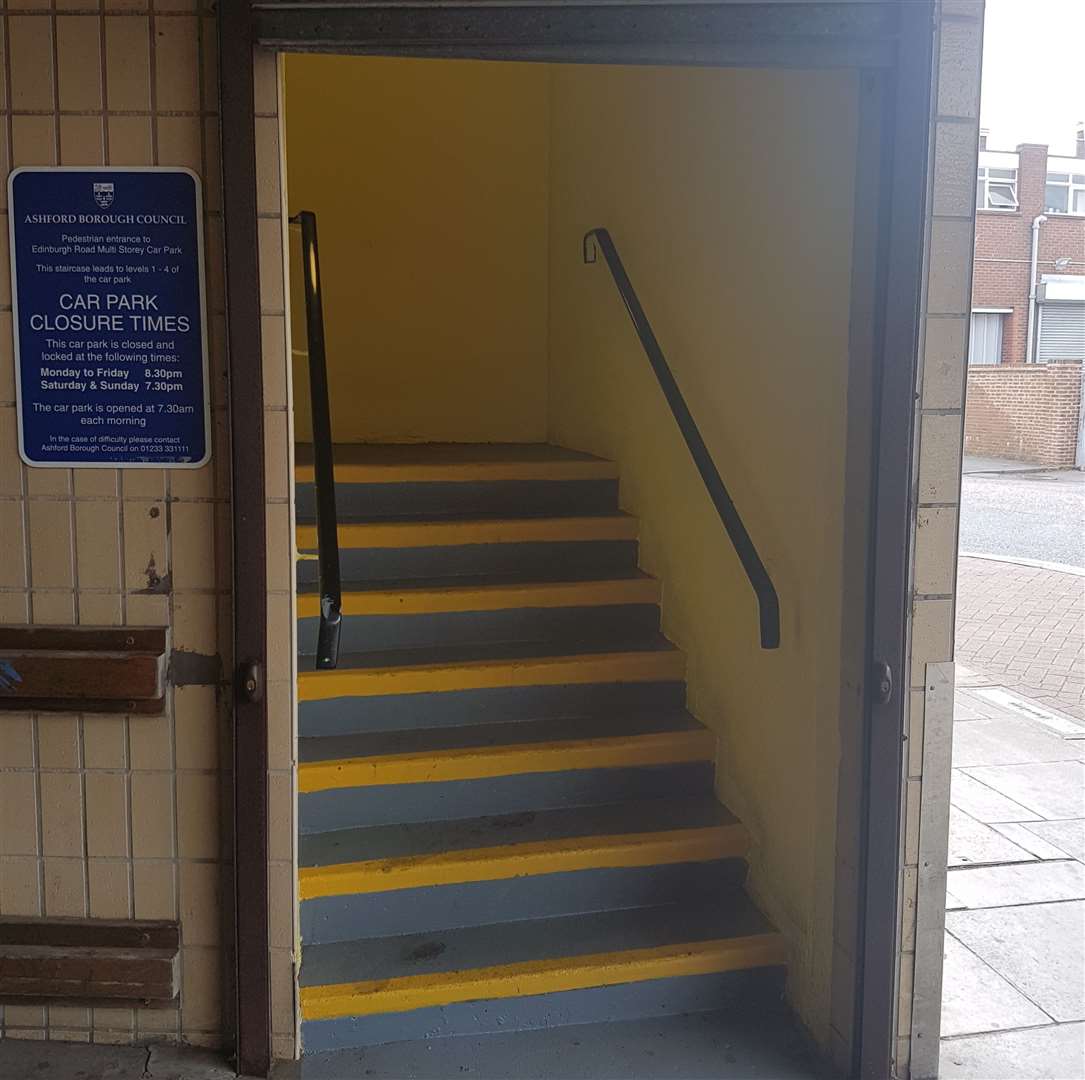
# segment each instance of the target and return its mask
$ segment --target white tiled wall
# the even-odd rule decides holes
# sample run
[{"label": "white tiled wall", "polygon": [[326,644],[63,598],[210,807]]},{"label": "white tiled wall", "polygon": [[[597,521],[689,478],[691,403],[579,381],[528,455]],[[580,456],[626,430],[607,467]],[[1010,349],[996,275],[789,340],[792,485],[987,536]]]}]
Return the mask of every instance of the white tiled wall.
[{"label": "white tiled wall", "polygon": [[[197,471],[31,469],[17,457],[5,187],[0,188],[0,579],[0,623],[171,626],[173,647],[217,658],[217,680],[170,690],[165,717],[0,714],[0,915],[181,918],[183,949],[181,1006],[164,1010],[0,1006],[3,1036],[121,1043],[156,1036],[215,1046],[222,1041],[222,993],[229,868],[220,812],[229,794],[231,516],[222,275],[215,18],[201,0],[63,0],[20,0],[5,7],[0,25],[0,173],[22,164],[185,165],[203,177],[214,434],[212,463]],[[261,164],[261,252],[267,404],[271,641],[284,659],[270,688],[273,846],[272,951],[275,1048],[280,1057],[294,1054],[293,964],[292,585],[285,312],[280,238],[277,69],[273,56],[257,61]]]}]

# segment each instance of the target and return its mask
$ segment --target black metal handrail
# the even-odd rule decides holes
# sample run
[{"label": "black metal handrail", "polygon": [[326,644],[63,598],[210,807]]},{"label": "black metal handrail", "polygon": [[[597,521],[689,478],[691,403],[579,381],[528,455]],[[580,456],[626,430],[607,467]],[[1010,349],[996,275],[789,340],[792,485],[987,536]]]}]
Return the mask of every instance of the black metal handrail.
[{"label": "black metal handrail", "polygon": [[334,471],[334,462],[319,267],[316,214],[310,211],[301,211],[289,221],[300,226],[302,249],[307,332],[317,537],[320,604],[320,621],[315,664],[319,670],[337,667],[341,624],[342,593]]},{"label": "black metal handrail", "polygon": [[660,386],[713,503],[757,597],[759,608],[761,648],[777,649],[780,639],[779,607],[778,596],[766,569],[713,461],[661,349],[608,230],[600,227],[588,231],[584,236],[583,255],[586,264],[596,262],[596,247],[601,251]]}]

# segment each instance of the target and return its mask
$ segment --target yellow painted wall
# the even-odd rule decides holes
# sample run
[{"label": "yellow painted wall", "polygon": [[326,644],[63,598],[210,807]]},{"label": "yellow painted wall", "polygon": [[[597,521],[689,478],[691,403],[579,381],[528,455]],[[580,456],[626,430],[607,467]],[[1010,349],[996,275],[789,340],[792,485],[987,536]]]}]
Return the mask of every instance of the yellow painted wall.
[{"label": "yellow painted wall", "polygon": [[[616,459],[621,465],[623,505],[641,518],[641,565],[664,580],[663,629],[688,653],[690,707],[720,735],[719,794],[752,830],[751,891],[792,942],[790,995],[814,1035],[828,1042],[839,724],[841,671],[855,660],[842,654],[846,402],[857,78],[845,73],[522,65],[290,56],[287,62],[287,153],[291,208],[319,211],[336,432],[339,440],[550,440]],[[778,588],[784,641],[776,653],[759,650],[754,597],[670,416],[605,268],[581,263],[581,235],[597,225],[610,227],[700,427]],[[306,436],[305,368],[295,364],[296,423]],[[303,344],[301,306],[293,300],[295,345]]]},{"label": "yellow painted wall", "polygon": [[[288,55],[285,78],[289,210],[314,209],[318,217],[334,433],[338,441],[537,441],[546,437],[547,361],[547,235],[548,71],[544,65]],[[295,428],[299,441],[310,437],[306,359],[294,354]],[[304,309],[296,272],[291,283],[294,348],[304,349]],[[296,240],[290,269],[299,266]]]},{"label": "yellow painted wall", "polygon": [[[857,82],[849,73],[572,67],[554,68],[550,200],[551,439],[620,461],[623,505],[641,517],[642,566],[664,579],[663,628],[688,653],[690,709],[720,734],[718,781],[721,795],[753,831],[752,889],[793,944],[790,996],[817,1037],[828,1036],[838,738],[848,312]],[[581,236],[595,225],[609,227],[711,452],[773,577],[781,599],[783,644],[775,653],[759,650],[755,599],[666,407],[606,269],[581,264]]]}]

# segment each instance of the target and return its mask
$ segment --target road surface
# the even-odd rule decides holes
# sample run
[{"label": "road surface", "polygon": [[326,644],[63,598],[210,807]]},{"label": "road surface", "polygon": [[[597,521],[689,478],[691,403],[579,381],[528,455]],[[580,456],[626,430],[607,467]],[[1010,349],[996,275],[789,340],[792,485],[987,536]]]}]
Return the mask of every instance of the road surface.
[{"label": "road surface", "polygon": [[960,521],[960,551],[967,553],[994,554],[1085,567],[1085,472],[1074,470],[1051,472],[1013,472],[995,473],[968,471],[967,464],[962,486]]}]

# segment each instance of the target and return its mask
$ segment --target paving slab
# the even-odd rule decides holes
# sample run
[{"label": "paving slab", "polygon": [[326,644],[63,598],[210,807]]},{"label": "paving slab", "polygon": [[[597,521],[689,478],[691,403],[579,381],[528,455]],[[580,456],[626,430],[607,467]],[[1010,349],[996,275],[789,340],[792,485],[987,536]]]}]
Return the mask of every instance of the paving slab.
[{"label": "paving slab", "polygon": [[951,781],[951,804],[963,810],[978,821],[986,823],[1032,821],[1042,820],[1041,816],[979,781],[961,770],[953,769]]},{"label": "paving slab", "polygon": [[[1082,931],[1085,921],[1085,901],[1073,901],[1010,907],[946,912],[946,926],[950,933],[1056,1021],[1071,1022],[1085,1019],[1085,948]],[[957,873],[977,873],[981,871],[962,871]]]},{"label": "paving slab", "polygon": [[1000,823],[990,826],[996,832],[1041,860],[1063,860],[1069,855],[1073,857],[1072,852],[1068,852],[1029,830],[1032,825],[1040,826],[1050,824],[1061,825],[1061,822],[1047,823],[1043,822],[1023,823]]},{"label": "paving slab", "polygon": [[1059,862],[1052,861],[996,866],[957,868],[950,869],[948,888],[969,908],[989,908],[1046,903],[1085,899],[1085,865],[1071,860]]},{"label": "paving slab", "polygon": [[[1085,739],[1085,723],[1048,703],[1040,703],[1035,699],[997,684],[974,688],[970,693],[988,708],[991,715],[1026,719],[1036,722],[1052,733],[1064,738]],[[1052,666],[1058,661],[1050,660]]]},{"label": "paving slab", "polygon": [[5,1080],[236,1080],[237,1074],[225,1061],[223,1057],[212,1052],[188,1047],[154,1044],[143,1046],[116,1046],[21,1040],[6,1038],[0,1041],[0,1075]]},{"label": "paving slab", "polygon": [[1085,1024],[1066,1024],[1041,1028],[1030,1028],[943,1040],[940,1049],[940,1080],[1080,1080],[1085,1074]]},{"label": "paving slab", "polygon": [[975,719],[954,725],[952,758],[953,766],[960,768],[1068,761],[1079,761],[1083,752],[1082,744],[1061,738],[1039,724],[1029,720],[1005,717]]},{"label": "paving slab", "polygon": [[1057,821],[1026,823],[1022,827],[1055,846],[1074,859],[1085,862],[1085,819],[1074,819]]},{"label": "paving slab", "polygon": [[1085,761],[1062,761],[1041,763],[977,767],[964,770],[966,774],[1046,820],[1061,819],[1074,819],[1085,817]]},{"label": "paving slab", "polygon": [[992,968],[951,935],[946,933],[943,965],[941,1029],[943,1037],[970,1034],[1052,1023],[1051,1018],[1016,989]]},{"label": "paving slab", "polygon": [[[976,674],[964,666],[957,664],[955,671],[954,721],[959,722],[987,718],[998,715],[998,708],[978,696],[973,688]],[[983,685],[987,685],[986,676]]]},{"label": "paving slab", "polygon": [[951,807],[949,833],[948,863],[950,867],[1035,861],[1037,857],[991,827],[978,821],[957,807]]}]

